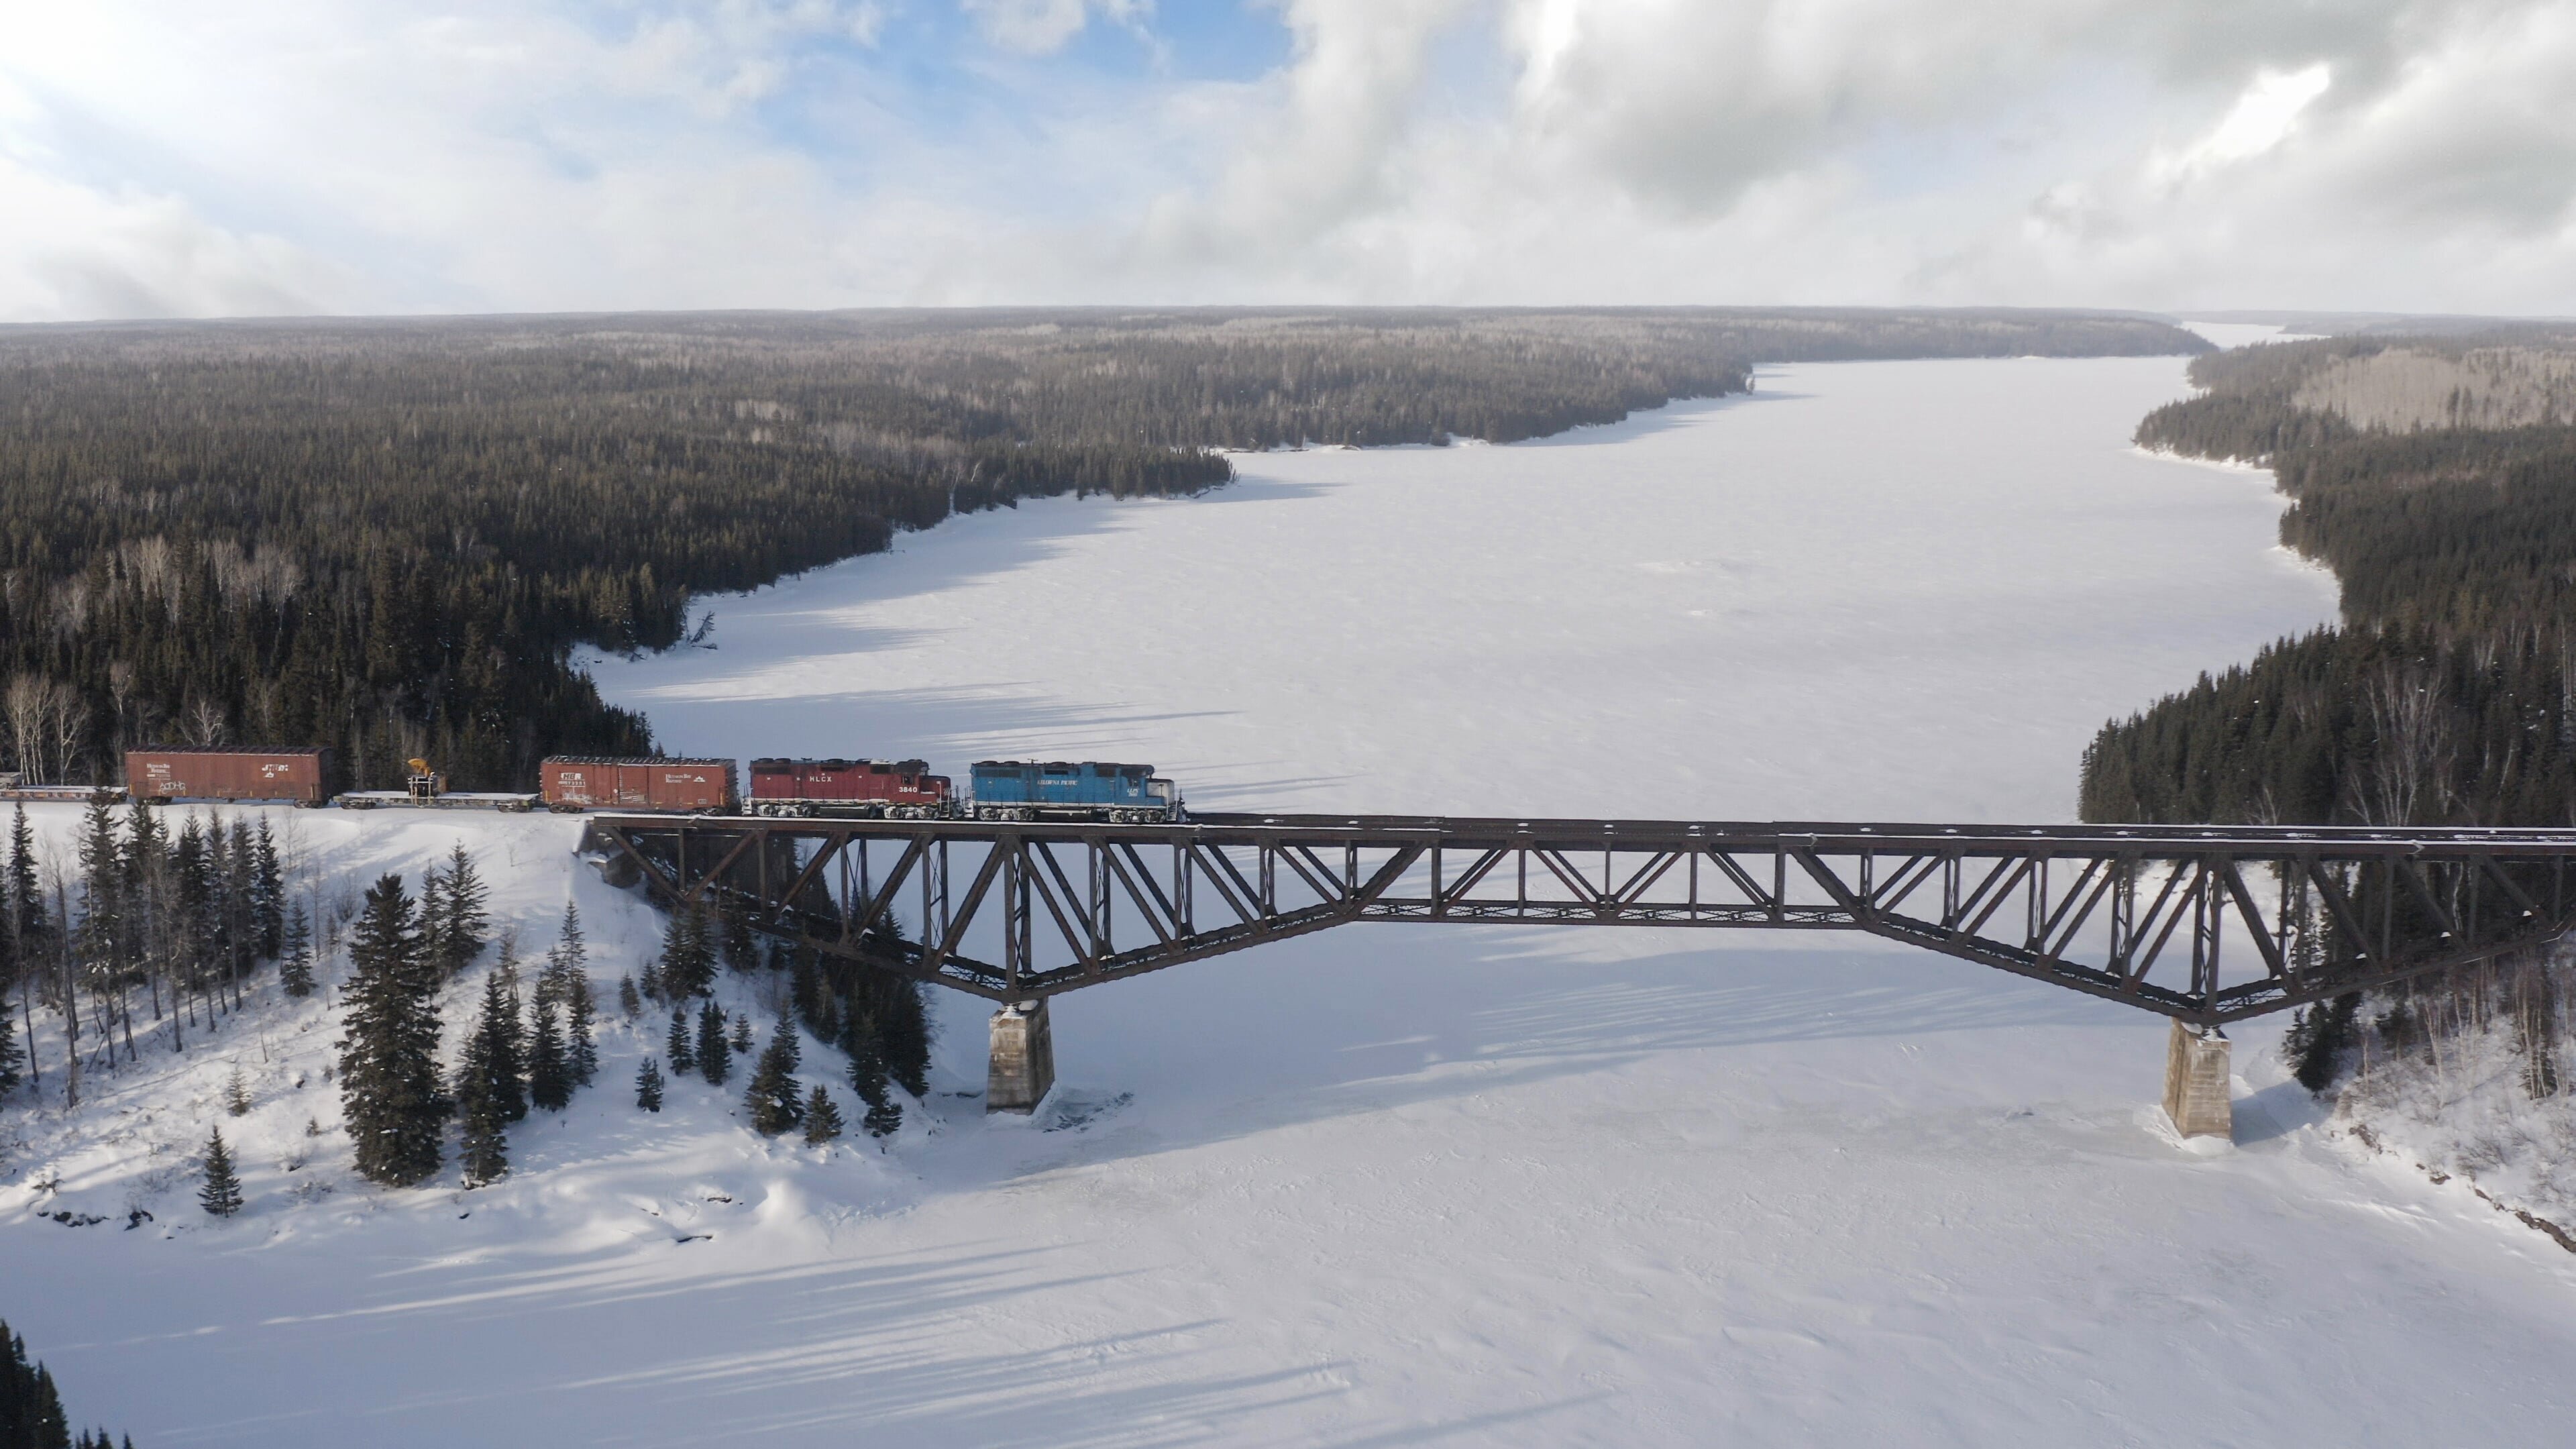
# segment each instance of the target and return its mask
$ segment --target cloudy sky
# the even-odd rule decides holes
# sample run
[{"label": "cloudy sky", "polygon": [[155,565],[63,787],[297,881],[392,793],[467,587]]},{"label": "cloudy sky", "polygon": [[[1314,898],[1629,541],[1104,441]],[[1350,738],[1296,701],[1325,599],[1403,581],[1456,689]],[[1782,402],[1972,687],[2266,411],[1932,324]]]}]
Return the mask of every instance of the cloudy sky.
[{"label": "cloudy sky", "polygon": [[1124,301],[1978,303],[2576,313],[2576,0],[866,0],[0,0],[0,320],[245,314]]}]

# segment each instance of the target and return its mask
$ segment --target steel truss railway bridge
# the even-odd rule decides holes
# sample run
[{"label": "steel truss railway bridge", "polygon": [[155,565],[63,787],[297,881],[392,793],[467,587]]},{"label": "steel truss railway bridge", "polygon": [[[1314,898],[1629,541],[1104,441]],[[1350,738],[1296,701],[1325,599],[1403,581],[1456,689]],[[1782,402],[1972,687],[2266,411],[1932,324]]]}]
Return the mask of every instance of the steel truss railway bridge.
[{"label": "steel truss railway bridge", "polygon": [[2184,1133],[2228,1130],[2226,1023],[2550,945],[2570,929],[2576,831],[2330,827],[2013,826],[1226,814],[1165,823],[927,821],[640,815],[594,816],[582,846],[618,884],[641,884],[667,905],[729,905],[772,938],[995,1001],[990,1108],[1031,1110],[1053,1082],[1048,997],[1354,922],[1844,930],[1870,933],[2172,1018],[2165,1104]]}]

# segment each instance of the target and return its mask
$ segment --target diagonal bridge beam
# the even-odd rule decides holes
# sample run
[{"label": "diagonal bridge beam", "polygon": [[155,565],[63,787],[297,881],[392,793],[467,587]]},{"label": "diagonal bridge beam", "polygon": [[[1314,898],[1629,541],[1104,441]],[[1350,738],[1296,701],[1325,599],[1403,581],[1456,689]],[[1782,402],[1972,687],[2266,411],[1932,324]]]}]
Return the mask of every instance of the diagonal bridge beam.
[{"label": "diagonal bridge beam", "polygon": [[2576,831],[2314,827],[2034,826],[1521,819],[1404,816],[1204,815],[1173,823],[907,821],[594,815],[582,849],[662,900],[731,910],[772,938],[1001,1002],[1030,1001],[1355,922],[1850,930],[2208,1027],[2549,945],[2570,929]]}]

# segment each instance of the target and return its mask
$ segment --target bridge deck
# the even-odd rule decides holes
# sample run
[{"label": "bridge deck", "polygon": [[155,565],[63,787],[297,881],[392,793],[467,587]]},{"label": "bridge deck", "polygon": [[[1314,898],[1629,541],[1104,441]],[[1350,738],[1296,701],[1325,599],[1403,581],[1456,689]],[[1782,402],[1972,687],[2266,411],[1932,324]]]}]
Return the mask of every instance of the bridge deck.
[{"label": "bridge deck", "polygon": [[1168,823],[922,821],[635,815],[593,816],[586,846],[671,900],[721,902],[770,935],[999,1000],[1035,999],[1350,922],[1379,921],[1859,930],[2206,1025],[2548,945],[2568,930],[2576,831],[2428,828],[1761,822],[1224,813]]}]

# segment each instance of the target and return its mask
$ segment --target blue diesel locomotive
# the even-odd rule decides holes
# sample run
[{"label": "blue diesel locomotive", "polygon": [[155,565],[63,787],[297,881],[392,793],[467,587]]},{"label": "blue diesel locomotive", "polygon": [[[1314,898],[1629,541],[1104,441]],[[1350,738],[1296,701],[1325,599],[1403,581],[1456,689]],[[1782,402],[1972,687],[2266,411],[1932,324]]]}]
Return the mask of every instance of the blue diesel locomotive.
[{"label": "blue diesel locomotive", "polygon": [[1180,794],[1171,779],[1154,776],[1152,766],[1093,762],[984,761],[971,766],[972,816],[978,820],[999,821],[1057,818],[1106,819],[1113,823],[1142,823],[1179,819],[1181,810]]}]

